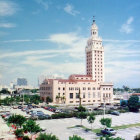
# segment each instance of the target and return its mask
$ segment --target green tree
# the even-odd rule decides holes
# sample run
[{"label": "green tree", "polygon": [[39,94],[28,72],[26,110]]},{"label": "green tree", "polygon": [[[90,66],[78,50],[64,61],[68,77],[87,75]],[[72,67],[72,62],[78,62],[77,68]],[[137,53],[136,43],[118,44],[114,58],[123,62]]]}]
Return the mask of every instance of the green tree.
[{"label": "green tree", "polygon": [[46,98],[46,103],[49,104],[47,103],[52,102],[52,100],[48,95]]},{"label": "green tree", "polygon": [[91,125],[91,130],[92,128],[92,124],[94,123],[95,117],[93,113],[91,113],[88,117],[87,119],[88,121]]},{"label": "green tree", "polygon": [[124,85],[123,86],[124,91],[129,91],[129,87]]},{"label": "green tree", "polygon": [[80,106],[77,108],[79,112],[85,112],[86,110],[86,108],[82,106]]},{"label": "green tree", "polygon": [[121,101],[121,106],[126,106],[127,104],[128,103],[124,100]]},{"label": "green tree", "polygon": [[106,126],[107,127],[111,127],[112,119],[110,118],[102,118],[100,121],[102,125]]},{"label": "green tree", "polygon": [[130,97],[128,101],[128,105],[129,111],[136,112],[139,110],[139,97],[136,95],[134,95]]},{"label": "green tree", "polygon": [[15,114],[11,116],[8,118],[8,123],[12,123],[16,125],[18,127],[20,127],[25,123],[26,119],[24,116],[20,115],[15,115]]},{"label": "green tree", "polygon": [[74,135],[71,137],[70,135],[69,140],[84,140],[84,139],[76,135]]},{"label": "green tree", "polygon": [[39,89],[31,89],[30,91],[33,93],[37,93]]},{"label": "green tree", "polygon": [[27,120],[23,126],[23,130],[26,131],[28,131],[31,135],[31,136],[41,131],[41,127],[40,129],[39,124],[38,126],[34,120],[28,120],[28,122]]},{"label": "green tree", "polygon": [[24,95],[24,100],[26,104],[29,104],[30,102],[30,96],[28,95]]},{"label": "green tree", "polygon": [[55,135],[43,133],[40,133],[38,138],[35,139],[37,140],[59,140]]},{"label": "green tree", "polygon": [[78,114],[78,118],[82,119],[81,120],[81,125],[82,127],[82,123],[83,119],[87,118],[87,114],[84,112],[79,112]]},{"label": "green tree", "polygon": [[39,95],[33,95],[31,96],[30,97],[30,103],[38,104],[42,101],[41,100]]},{"label": "green tree", "polygon": [[2,89],[0,92],[0,93],[7,94],[11,94],[9,93],[11,92],[6,89]]}]

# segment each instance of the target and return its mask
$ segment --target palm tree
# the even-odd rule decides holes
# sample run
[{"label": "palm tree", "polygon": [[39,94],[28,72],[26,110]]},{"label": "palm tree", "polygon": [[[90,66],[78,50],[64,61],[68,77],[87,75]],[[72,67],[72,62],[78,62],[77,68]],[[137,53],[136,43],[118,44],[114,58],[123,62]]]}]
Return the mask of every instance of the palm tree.
[{"label": "palm tree", "polygon": [[91,130],[92,128],[92,124],[94,123],[95,117],[92,113],[91,113],[87,119],[88,121],[91,125]]},{"label": "palm tree", "polygon": [[60,96],[58,94],[56,97],[56,102],[59,103],[59,100]]},{"label": "palm tree", "polygon": [[64,103],[66,99],[65,96],[62,96],[61,98],[61,102]]},{"label": "palm tree", "polygon": [[82,119],[81,120],[81,127],[82,125],[82,120],[86,118],[87,116],[88,115],[84,112],[79,112],[78,114],[78,118]]}]

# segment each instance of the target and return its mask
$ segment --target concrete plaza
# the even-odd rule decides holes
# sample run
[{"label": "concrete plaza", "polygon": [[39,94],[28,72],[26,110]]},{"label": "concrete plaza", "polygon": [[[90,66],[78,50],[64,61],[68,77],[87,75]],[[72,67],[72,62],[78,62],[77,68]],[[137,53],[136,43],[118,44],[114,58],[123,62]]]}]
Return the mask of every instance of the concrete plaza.
[{"label": "concrete plaza", "polygon": [[[57,136],[61,140],[68,140],[68,137],[74,135],[78,135],[84,138],[86,139],[84,140],[92,140],[98,137],[93,133],[89,131],[90,132],[87,132],[81,128],[68,128],[80,124],[80,119],[74,118],[67,118],[65,119],[61,119],[45,120],[37,121],[38,124],[40,124],[40,126],[46,128],[46,133],[51,133]],[[105,117],[113,118],[112,119],[112,126],[117,126],[131,124],[140,123],[140,113],[123,113],[119,115],[121,116],[105,115]],[[133,140],[135,135],[139,133],[140,133],[140,127],[132,127],[134,128],[129,128],[117,131],[117,136],[124,138],[126,139],[124,140]],[[97,117],[96,115],[96,119],[94,123],[92,128],[94,129],[98,128],[102,128],[102,126],[99,121],[103,116],[102,115],[98,115]],[[85,118],[83,121],[83,125],[88,128],[91,128],[91,126]],[[131,137],[128,137],[129,136]]]}]

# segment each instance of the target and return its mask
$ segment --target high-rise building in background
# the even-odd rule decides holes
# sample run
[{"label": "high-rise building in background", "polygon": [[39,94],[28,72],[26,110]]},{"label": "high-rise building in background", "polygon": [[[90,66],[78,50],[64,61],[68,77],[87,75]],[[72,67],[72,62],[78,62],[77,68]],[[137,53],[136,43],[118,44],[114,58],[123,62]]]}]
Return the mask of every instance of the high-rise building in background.
[{"label": "high-rise building in background", "polygon": [[27,86],[27,84],[28,86],[27,79],[23,78],[17,78],[17,85],[20,86]]},{"label": "high-rise building in background", "polygon": [[74,74],[69,76],[69,79],[52,79],[46,78],[40,86],[40,93],[41,99],[45,101],[46,97],[50,97],[53,101],[53,103],[75,104],[79,104],[80,102],[83,104],[94,104],[109,103],[113,103],[113,84],[104,81],[104,49],[102,44],[102,40],[98,35],[98,28],[94,20],[93,19],[93,23],[91,27],[91,35],[87,42],[87,45],[85,50],[86,52],[86,75],[84,75]]}]

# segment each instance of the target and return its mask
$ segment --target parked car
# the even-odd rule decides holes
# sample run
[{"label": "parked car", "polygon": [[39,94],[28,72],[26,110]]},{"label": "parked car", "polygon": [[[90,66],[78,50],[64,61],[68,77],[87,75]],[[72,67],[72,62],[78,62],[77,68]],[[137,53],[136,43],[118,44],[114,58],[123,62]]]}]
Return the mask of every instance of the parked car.
[{"label": "parked car", "polygon": [[58,109],[57,110],[56,108],[55,113],[61,113],[62,111]]},{"label": "parked car", "polygon": [[116,133],[116,131],[114,129],[110,128],[106,128],[102,130],[101,129],[101,133],[105,135],[115,135]]},{"label": "parked car", "polygon": [[117,111],[110,112],[112,113],[110,114],[115,115],[119,116],[121,114]]},{"label": "parked car", "polygon": [[47,119],[51,119],[51,116],[47,114],[44,114],[44,117]]},{"label": "parked car", "polygon": [[22,109],[23,107],[22,106],[18,106],[18,109]]},{"label": "parked car", "polygon": [[19,107],[17,106],[13,106],[13,109],[17,109]]},{"label": "parked car", "polygon": [[37,120],[38,118],[39,117],[35,115],[31,115],[30,118],[30,119]]},{"label": "parked car", "polygon": [[45,131],[47,129],[45,127],[41,127],[41,131]]}]

